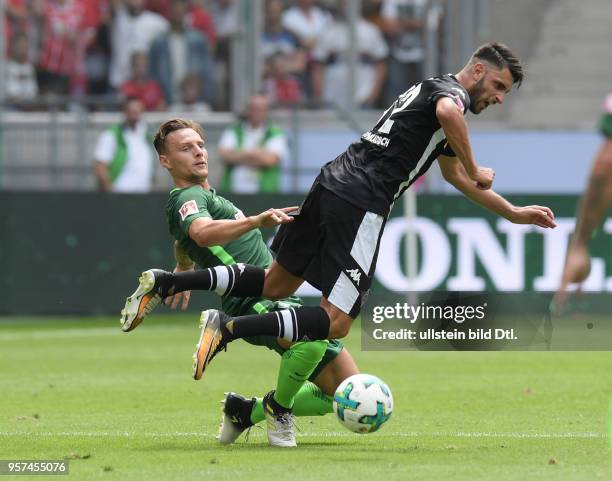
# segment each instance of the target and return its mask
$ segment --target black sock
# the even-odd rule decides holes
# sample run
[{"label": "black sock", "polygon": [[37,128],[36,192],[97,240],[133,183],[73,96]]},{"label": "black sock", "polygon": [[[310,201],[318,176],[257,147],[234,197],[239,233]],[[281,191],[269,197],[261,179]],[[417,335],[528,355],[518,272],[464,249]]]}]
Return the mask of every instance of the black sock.
[{"label": "black sock", "polygon": [[233,339],[238,338],[261,335],[279,337],[291,342],[327,339],[329,333],[330,323],[329,317],[325,310],[320,307],[302,307],[296,309],[292,308],[258,315],[251,315],[234,317],[224,325]]},{"label": "black sock", "polygon": [[292,413],[292,408],[287,408],[279,404],[274,398],[275,390],[272,390],[264,396],[263,402],[264,404],[264,409],[271,409],[271,414],[276,415],[281,415],[285,413]]},{"label": "black sock", "polygon": [[172,285],[167,288],[168,295],[190,290],[203,290],[214,291],[221,296],[228,295],[239,297],[261,297],[263,289],[265,274],[265,269],[258,267],[239,263],[227,266],[220,266],[193,271],[175,273],[170,277]]}]

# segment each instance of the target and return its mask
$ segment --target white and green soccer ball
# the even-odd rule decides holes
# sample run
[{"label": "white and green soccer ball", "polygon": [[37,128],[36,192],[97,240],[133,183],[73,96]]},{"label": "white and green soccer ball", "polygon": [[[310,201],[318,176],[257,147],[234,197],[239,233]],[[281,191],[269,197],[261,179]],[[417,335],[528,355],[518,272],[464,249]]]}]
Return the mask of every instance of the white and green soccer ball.
[{"label": "white and green soccer ball", "polygon": [[351,431],[363,434],[377,431],[391,416],[393,409],[393,399],[391,391],[386,383],[377,377],[369,374],[356,374],[346,379],[340,384],[335,393],[333,403],[333,408],[341,424]]}]

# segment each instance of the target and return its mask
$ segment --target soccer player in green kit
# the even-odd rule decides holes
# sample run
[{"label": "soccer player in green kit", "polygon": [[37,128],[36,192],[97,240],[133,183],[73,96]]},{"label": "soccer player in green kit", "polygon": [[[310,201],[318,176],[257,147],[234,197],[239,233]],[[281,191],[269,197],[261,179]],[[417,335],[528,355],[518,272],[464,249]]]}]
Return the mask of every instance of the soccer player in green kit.
[{"label": "soccer player in green kit", "polygon": [[[166,210],[170,232],[175,238],[176,271],[192,271],[196,263],[200,268],[220,267],[212,270],[218,287],[216,291],[222,298],[223,310],[234,315],[258,314],[301,307],[300,299],[294,296],[280,301],[272,301],[259,298],[242,298],[240,290],[231,290],[234,278],[257,275],[245,263],[267,269],[272,263],[273,258],[258,229],[288,223],[294,220],[287,213],[296,208],[270,209],[256,216],[247,217],[229,201],[217,195],[208,183],[208,159],[202,127],[193,121],[181,119],[173,119],[161,125],[154,138],[154,145],[159,155],[161,165],[166,168],[173,178],[176,188],[171,191]],[[245,337],[246,342],[267,347],[282,355],[276,388],[261,399],[247,399],[235,393],[227,393],[223,405],[224,415],[219,435],[220,443],[230,443],[236,440],[242,432],[254,424],[266,419],[269,443],[274,446],[296,447],[292,416],[322,415],[332,411],[332,397],[336,387],[346,378],[359,371],[350,355],[338,340],[301,341],[293,344],[283,339],[270,336]],[[165,272],[158,270],[148,270],[141,275],[139,287],[126,301],[121,320],[123,331],[130,331],[136,328],[148,313],[163,301],[175,308],[180,302],[185,309],[189,301],[189,291],[175,284],[164,286]],[[194,363],[194,379],[200,379],[202,372],[196,359]]]}]

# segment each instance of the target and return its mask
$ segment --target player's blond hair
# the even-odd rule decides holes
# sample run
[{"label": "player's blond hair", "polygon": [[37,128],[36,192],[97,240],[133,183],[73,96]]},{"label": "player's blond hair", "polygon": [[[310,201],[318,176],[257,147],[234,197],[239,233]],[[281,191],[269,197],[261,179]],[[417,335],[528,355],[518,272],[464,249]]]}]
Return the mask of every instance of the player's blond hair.
[{"label": "player's blond hair", "polygon": [[164,122],[158,129],[153,138],[153,144],[159,156],[166,153],[166,145],[165,143],[168,135],[174,131],[189,128],[197,132],[204,141],[205,139],[204,130],[200,124],[192,120],[176,118]]}]

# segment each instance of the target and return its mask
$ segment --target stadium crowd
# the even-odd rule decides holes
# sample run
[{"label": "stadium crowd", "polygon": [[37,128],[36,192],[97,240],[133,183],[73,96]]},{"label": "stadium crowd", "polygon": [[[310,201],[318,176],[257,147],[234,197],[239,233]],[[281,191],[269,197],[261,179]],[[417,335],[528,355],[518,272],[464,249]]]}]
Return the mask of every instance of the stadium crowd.
[{"label": "stadium crowd", "polygon": [[[94,99],[98,109],[116,110],[124,97],[139,97],[148,111],[197,111],[229,109],[228,87],[231,76],[230,44],[240,30],[237,12],[239,0],[8,0],[5,16],[6,64],[6,106],[18,110],[45,109],[52,101],[68,107],[71,99]],[[346,0],[264,0],[261,46],[263,85],[272,105],[307,105],[315,107],[347,103],[342,92],[348,81],[350,33],[346,21]],[[361,0],[361,17],[356,26],[358,57],[355,94],[355,104],[365,108],[380,108],[423,75],[423,27],[428,0]]]}]

